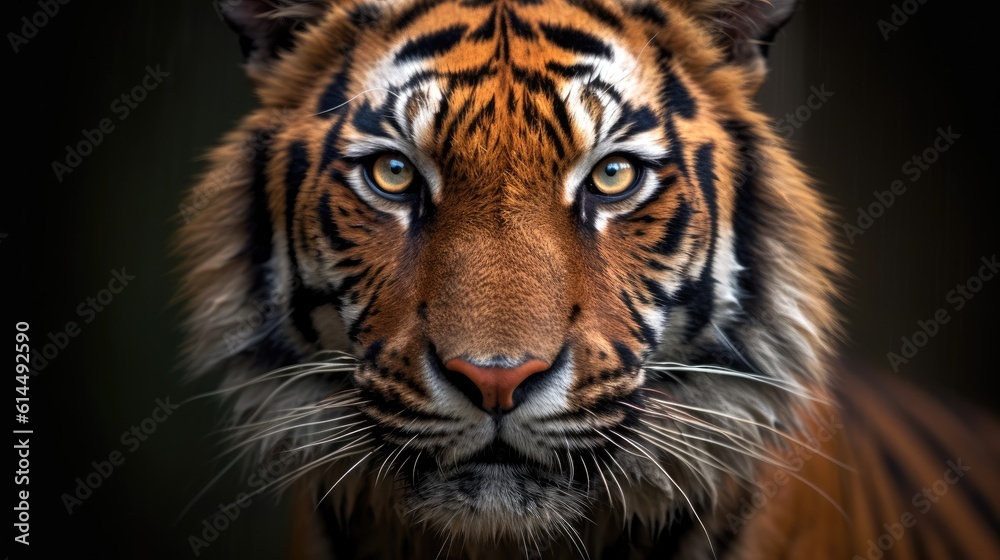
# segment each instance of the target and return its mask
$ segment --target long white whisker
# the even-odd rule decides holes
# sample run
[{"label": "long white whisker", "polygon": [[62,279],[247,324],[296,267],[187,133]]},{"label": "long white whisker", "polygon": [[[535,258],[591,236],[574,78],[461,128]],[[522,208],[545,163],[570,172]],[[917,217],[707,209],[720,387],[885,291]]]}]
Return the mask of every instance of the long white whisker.
[{"label": "long white whisker", "polygon": [[399,94],[388,89],[379,87],[372,87],[359,93],[342,103],[314,114],[313,116],[317,116],[334,111],[342,107],[347,105],[363,95],[376,91],[381,91],[394,96],[398,97]]},{"label": "long white whisker", "polygon": [[712,544],[712,538],[706,526],[698,514],[696,509],[688,496],[684,491],[659,463],[649,454],[647,450],[637,443],[628,438],[616,433],[620,437],[626,442],[631,444],[656,466],[665,477],[669,480],[682,496],[705,534],[709,548],[714,558],[718,560]]}]

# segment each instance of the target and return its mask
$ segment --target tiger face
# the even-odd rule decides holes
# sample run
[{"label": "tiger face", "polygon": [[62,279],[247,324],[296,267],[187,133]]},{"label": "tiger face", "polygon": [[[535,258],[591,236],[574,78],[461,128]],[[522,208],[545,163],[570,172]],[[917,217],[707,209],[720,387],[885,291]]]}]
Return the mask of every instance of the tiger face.
[{"label": "tiger face", "polygon": [[[262,2],[222,3],[228,21],[241,32],[262,104],[213,156],[213,166],[193,196],[209,200],[181,231],[188,264],[185,280],[196,369],[224,369],[234,395],[235,422],[264,453],[288,441],[302,466],[289,476],[334,502],[351,503],[382,480],[401,523],[469,543],[542,541],[582,532],[592,516],[662,526],[679,514],[702,516],[723,498],[732,481],[751,477],[757,461],[799,425],[808,396],[822,391],[825,358],[835,321],[829,306],[836,261],[827,240],[824,206],[750,102],[764,69],[755,43],[788,16],[789,6],[752,1],[375,1],[294,3],[273,8]],[[242,321],[266,308],[250,335],[233,337]]]}]

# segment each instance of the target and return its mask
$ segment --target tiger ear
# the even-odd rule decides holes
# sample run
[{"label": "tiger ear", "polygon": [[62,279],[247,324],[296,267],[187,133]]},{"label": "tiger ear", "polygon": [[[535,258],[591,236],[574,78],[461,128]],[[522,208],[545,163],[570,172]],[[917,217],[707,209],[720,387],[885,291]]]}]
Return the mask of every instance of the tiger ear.
[{"label": "tiger ear", "polygon": [[231,27],[239,36],[239,42],[246,64],[248,74],[253,80],[266,73],[272,62],[278,58],[282,50],[286,50],[292,46],[295,33],[322,16],[325,10],[323,2],[319,0],[215,0],[214,5],[221,19]]},{"label": "tiger ear", "polygon": [[796,7],[796,0],[686,0],[687,4],[708,23],[711,30],[716,33],[720,44],[727,50],[730,61],[745,67],[753,89],[758,88],[763,81],[766,71],[766,59],[769,48],[779,30],[791,19]]}]

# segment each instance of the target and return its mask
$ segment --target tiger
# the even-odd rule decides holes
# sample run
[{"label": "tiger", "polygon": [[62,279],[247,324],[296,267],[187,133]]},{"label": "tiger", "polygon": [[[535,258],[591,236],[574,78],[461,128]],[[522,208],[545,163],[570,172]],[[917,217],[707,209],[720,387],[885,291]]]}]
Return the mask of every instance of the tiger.
[{"label": "tiger", "polygon": [[834,230],[835,211],[753,99],[767,75],[767,49],[796,8],[793,0],[220,0],[215,7],[238,37],[258,105],[210,154],[178,234],[189,371],[216,379],[227,410],[233,464],[279,465],[262,490],[290,501],[289,559],[574,558],[768,559],[995,558],[1000,548],[1000,483],[994,475],[1000,448],[996,421],[977,409],[945,402],[843,356],[841,306],[847,264]]}]

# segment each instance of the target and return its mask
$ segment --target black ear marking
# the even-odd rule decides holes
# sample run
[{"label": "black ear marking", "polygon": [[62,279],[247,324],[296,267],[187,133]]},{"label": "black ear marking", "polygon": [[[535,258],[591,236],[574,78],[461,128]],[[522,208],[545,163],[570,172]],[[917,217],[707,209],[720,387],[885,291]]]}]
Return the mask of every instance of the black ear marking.
[{"label": "black ear marking", "polygon": [[318,0],[215,0],[214,6],[221,19],[239,35],[239,44],[246,62],[248,73],[252,75],[267,68],[270,63],[279,56],[280,52],[291,47],[294,41],[294,34],[322,15],[325,9]]},{"label": "black ear marking", "polygon": [[771,44],[777,33],[792,17],[798,0],[690,0],[689,4],[694,13],[702,19],[718,38],[718,43],[727,50],[729,62],[745,67],[754,81],[753,86],[759,86],[766,72],[765,60]]},{"label": "black ear marking", "polygon": [[733,62],[747,64],[761,63],[767,56],[769,48],[777,33],[793,16],[797,0],[743,0],[735,4],[734,9],[721,18],[724,29],[731,42],[730,56]]}]

